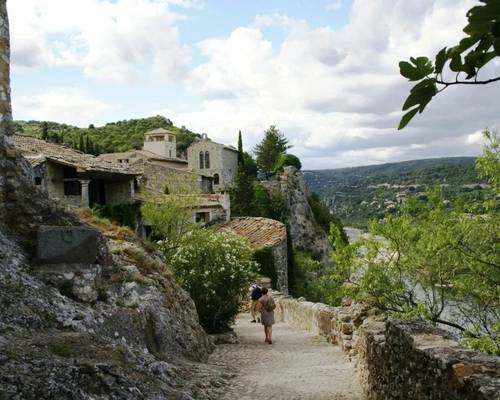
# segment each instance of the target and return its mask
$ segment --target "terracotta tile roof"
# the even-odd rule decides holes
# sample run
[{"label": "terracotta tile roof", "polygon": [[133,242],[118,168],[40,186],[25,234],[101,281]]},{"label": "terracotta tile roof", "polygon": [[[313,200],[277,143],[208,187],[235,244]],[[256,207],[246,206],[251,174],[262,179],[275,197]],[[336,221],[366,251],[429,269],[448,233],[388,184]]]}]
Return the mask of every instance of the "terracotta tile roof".
[{"label": "terracotta tile roof", "polygon": [[167,130],[163,128],[158,128],[145,132],[145,135],[150,134],[167,134],[176,135],[176,133],[172,131]]},{"label": "terracotta tile roof", "polygon": [[225,225],[221,225],[219,229],[226,229],[232,231],[246,240],[252,248],[256,249],[266,247],[273,247],[281,243],[286,237],[286,228],[284,224],[278,221],[270,219],[258,217],[244,217],[233,219]]},{"label": "terracotta tile roof", "polygon": [[74,167],[80,170],[91,172],[103,172],[117,174],[134,175],[135,173],[110,162],[98,158],[98,157],[75,150],[61,144],[50,143],[33,137],[20,135],[14,135],[14,142],[15,146],[31,164],[33,166],[39,165],[47,160],[61,164]]}]

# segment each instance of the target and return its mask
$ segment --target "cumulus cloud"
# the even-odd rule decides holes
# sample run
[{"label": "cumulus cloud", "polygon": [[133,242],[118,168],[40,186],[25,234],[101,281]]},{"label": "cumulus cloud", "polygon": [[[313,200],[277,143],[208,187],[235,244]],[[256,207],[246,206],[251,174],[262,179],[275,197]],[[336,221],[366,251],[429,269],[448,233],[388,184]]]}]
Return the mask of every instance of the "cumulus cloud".
[{"label": "cumulus cloud", "polygon": [[54,121],[85,127],[107,112],[115,109],[116,107],[101,101],[93,97],[87,93],[77,88],[56,88],[42,94],[30,96],[13,97],[13,110],[17,113],[24,115],[31,119]]},{"label": "cumulus cloud", "polygon": [[[197,45],[207,60],[193,70],[190,79],[190,89],[204,100],[199,110],[171,114],[174,120],[198,130],[207,131],[217,139],[234,142],[239,128],[243,130],[247,148],[251,148],[262,136],[264,129],[271,124],[277,124],[296,146],[292,151],[301,156],[307,168],[320,168],[436,156],[478,154],[480,143],[467,139],[469,134],[488,126],[497,126],[499,118],[495,102],[487,101],[500,95],[499,86],[475,88],[451,88],[439,95],[422,115],[418,115],[410,127],[401,132],[395,131],[402,114],[400,108],[411,87],[399,74],[398,61],[414,56],[433,55],[442,47],[455,44],[463,35],[461,31],[466,22],[465,12],[474,4],[474,0],[354,0],[349,23],[339,31],[329,27],[312,27],[306,21],[293,19],[285,15],[259,15],[249,26],[236,28],[228,36],[208,39]],[[276,47],[266,36],[266,27],[282,28],[286,34],[284,40]],[[489,73],[500,74],[499,65],[491,68]]]},{"label": "cumulus cloud", "polygon": [[82,67],[87,77],[122,83],[134,80],[138,75],[140,66],[152,65],[151,71],[156,78],[166,80],[179,79],[186,74],[190,57],[189,49],[180,43],[178,30],[175,25],[180,16],[168,9],[170,4],[188,7],[196,4],[187,0],[81,0],[77,1],[59,0],[24,0],[8,2],[11,24],[12,58],[14,66],[32,67],[41,65],[56,66],[66,65]]}]

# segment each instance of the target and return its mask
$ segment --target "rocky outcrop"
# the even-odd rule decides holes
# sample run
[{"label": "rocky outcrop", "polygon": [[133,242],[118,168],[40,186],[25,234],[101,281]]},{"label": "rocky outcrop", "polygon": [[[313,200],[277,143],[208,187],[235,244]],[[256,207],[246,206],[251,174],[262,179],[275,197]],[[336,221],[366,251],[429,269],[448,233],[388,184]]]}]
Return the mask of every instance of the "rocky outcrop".
[{"label": "rocky outcrop", "polygon": [[308,193],[302,173],[292,166],[284,167],[284,172],[275,177],[270,181],[264,183],[267,189],[282,196],[288,212],[288,228],[292,243],[295,248],[299,248],[306,249],[314,253],[320,254],[326,266],[330,261],[331,251],[331,245],[325,232],[318,224],[315,220],[312,210],[308,202]]},{"label": "rocky outcrop", "polygon": [[366,399],[371,400],[393,399],[398,400],[500,400],[500,357],[491,356],[464,348],[450,336],[448,332],[436,328],[424,321],[387,321],[377,316],[377,311],[362,304],[346,302],[341,308],[297,300],[274,291],[273,295],[277,305],[275,312],[276,319],[296,327],[316,333],[335,345],[339,345],[348,356],[356,362]]},{"label": "rocky outcrop", "polygon": [[207,336],[200,326],[192,300],[173,280],[160,258],[126,236],[108,237],[111,253],[109,265],[57,264],[46,266],[33,265],[24,249],[0,231],[0,348],[0,398],[38,399],[42,398],[75,399],[102,398],[154,399],[167,398],[179,399],[206,398],[203,387],[208,382],[197,382],[190,370],[203,369],[204,365],[196,363],[206,358],[212,346]]}]

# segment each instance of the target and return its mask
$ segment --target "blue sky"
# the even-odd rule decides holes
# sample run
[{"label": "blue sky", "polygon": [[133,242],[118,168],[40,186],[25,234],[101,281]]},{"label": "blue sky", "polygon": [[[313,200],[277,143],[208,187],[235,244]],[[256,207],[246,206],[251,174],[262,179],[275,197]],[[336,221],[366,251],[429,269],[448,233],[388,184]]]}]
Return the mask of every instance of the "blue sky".
[{"label": "blue sky", "polygon": [[[161,114],[198,132],[207,132],[214,140],[234,144],[239,129],[243,130],[245,145],[249,149],[260,140],[266,127],[275,123],[290,140],[306,168],[330,168],[428,157],[478,154],[481,147],[480,130],[486,127],[496,128],[498,121],[496,106],[480,100],[490,96],[498,96],[498,86],[476,91],[454,90],[442,95],[402,134],[395,130],[409,86],[398,74],[397,61],[416,55],[431,55],[438,49],[460,39],[460,31],[465,22],[465,12],[476,0],[256,0],[252,1],[206,0],[22,0],[8,2],[11,21],[12,49],[12,82],[14,117],[18,119],[54,120],[81,126],[98,125],[117,120]],[[457,116],[454,110],[471,103],[471,96],[478,99]]]}]

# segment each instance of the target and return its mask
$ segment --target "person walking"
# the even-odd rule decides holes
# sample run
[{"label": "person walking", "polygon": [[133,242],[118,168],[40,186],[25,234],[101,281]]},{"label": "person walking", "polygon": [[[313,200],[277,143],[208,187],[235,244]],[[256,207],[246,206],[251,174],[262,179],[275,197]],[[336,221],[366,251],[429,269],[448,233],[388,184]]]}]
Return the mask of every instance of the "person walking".
[{"label": "person walking", "polygon": [[258,302],[262,295],[262,289],[257,285],[259,284],[254,283],[251,288],[251,304],[250,308],[252,319],[251,323],[257,323],[256,318],[260,324],[260,318],[257,316],[259,315],[258,308]]},{"label": "person walking", "polygon": [[268,293],[268,289],[264,287],[262,290],[262,296],[259,300],[259,310],[261,313],[261,320],[264,327],[264,331],[266,339],[265,340],[268,344],[272,344],[272,326],[275,322],[274,315],[274,310],[276,306],[275,302],[271,295]]}]

